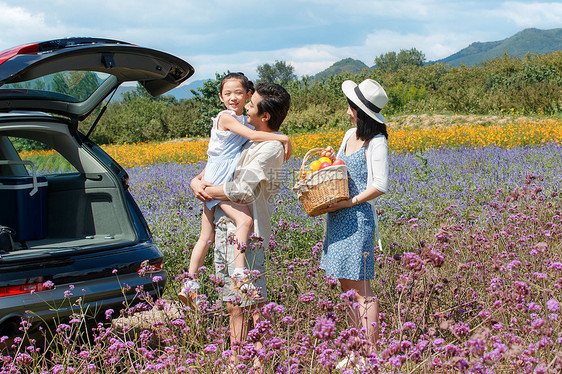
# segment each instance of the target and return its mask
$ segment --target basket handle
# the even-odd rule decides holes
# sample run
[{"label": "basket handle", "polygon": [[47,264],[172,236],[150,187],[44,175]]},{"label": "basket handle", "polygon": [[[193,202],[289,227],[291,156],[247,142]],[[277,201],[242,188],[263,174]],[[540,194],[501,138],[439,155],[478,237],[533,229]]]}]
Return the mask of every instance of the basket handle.
[{"label": "basket handle", "polygon": [[304,167],[307,160],[314,154],[319,154],[322,150],[323,152],[324,148],[312,148],[307,152],[303,158],[303,161],[301,166],[299,175],[302,177],[304,172]]}]

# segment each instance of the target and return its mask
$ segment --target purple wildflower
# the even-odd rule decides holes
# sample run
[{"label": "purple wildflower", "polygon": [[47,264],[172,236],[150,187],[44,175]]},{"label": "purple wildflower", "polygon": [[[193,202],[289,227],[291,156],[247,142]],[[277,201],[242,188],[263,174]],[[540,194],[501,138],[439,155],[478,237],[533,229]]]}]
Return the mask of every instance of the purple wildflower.
[{"label": "purple wildflower", "polygon": [[330,318],[323,317],[318,319],[313,329],[313,336],[319,339],[329,339],[333,337],[335,332],[335,322]]},{"label": "purple wildflower", "polygon": [[157,283],[161,281],[162,281],[163,278],[160,276],[155,276],[152,278],[152,282],[155,283]]},{"label": "purple wildflower", "polygon": [[538,318],[531,323],[531,327],[534,329],[540,328],[545,322],[544,319],[540,318]]},{"label": "purple wildflower", "polygon": [[460,336],[465,336],[469,334],[470,332],[470,326],[467,324],[463,322],[459,322],[453,326],[452,331],[456,334]]},{"label": "purple wildflower", "polygon": [[445,340],[442,338],[437,338],[433,341],[432,345],[437,347],[442,345],[443,343],[444,345]]},{"label": "purple wildflower", "polygon": [[217,345],[215,344],[207,344],[203,350],[203,352],[208,353],[213,353],[217,351],[218,349]]},{"label": "purple wildflower", "polygon": [[556,312],[560,310],[560,305],[558,301],[554,299],[549,299],[546,304],[549,311]]},{"label": "purple wildflower", "polygon": [[541,309],[540,305],[534,302],[530,302],[532,303],[528,303],[527,306],[530,312],[531,311],[540,311]]},{"label": "purple wildflower", "polygon": [[309,303],[315,300],[315,296],[314,292],[308,292],[308,293],[301,295],[300,300],[305,303]]},{"label": "purple wildflower", "polygon": [[412,330],[416,329],[416,324],[414,322],[408,321],[403,324],[403,329],[405,330],[412,329]]},{"label": "purple wildflower", "polygon": [[51,281],[49,280],[45,282],[41,285],[45,288],[48,289],[50,289],[54,287],[54,283]]}]

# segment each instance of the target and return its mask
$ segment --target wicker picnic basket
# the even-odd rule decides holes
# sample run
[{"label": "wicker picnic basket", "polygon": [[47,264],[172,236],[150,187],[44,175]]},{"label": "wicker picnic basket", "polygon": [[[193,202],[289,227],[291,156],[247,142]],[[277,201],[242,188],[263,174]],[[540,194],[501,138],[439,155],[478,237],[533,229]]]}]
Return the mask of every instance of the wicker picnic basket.
[{"label": "wicker picnic basket", "polygon": [[319,211],[332,204],[349,198],[347,165],[335,165],[310,173],[305,172],[304,168],[307,161],[310,157],[321,152],[324,148],[313,148],[305,154],[299,173],[298,180],[293,189],[304,207],[306,212],[310,217],[314,217],[320,214]]}]

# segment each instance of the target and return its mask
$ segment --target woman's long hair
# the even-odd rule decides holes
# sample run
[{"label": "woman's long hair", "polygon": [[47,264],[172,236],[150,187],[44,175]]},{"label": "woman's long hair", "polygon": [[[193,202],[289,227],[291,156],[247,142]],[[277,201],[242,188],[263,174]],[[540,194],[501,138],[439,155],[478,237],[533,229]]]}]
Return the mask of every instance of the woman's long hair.
[{"label": "woman's long hair", "polygon": [[363,140],[366,144],[373,138],[379,134],[383,134],[387,140],[388,136],[386,125],[377,121],[368,115],[354,103],[348,99],[349,106],[357,112],[357,131],[356,135],[358,139]]}]

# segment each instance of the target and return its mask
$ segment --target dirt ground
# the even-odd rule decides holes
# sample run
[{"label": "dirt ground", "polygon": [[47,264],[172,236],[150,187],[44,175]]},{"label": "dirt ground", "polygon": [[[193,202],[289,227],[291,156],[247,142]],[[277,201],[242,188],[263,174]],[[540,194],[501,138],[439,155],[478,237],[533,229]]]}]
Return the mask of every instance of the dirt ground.
[{"label": "dirt ground", "polygon": [[[435,127],[439,128],[448,127],[455,125],[478,125],[482,126],[493,125],[500,125],[510,123],[517,121],[529,119],[529,117],[507,115],[503,116],[495,115],[464,115],[442,114],[409,114],[407,115],[388,116],[386,124],[388,128],[395,129],[408,128],[421,129],[431,127]],[[208,141],[208,138],[189,138],[185,137],[166,141],[163,143],[170,143],[185,142],[194,140],[199,141]],[[538,119],[534,118],[535,122]]]},{"label": "dirt ground", "polygon": [[389,116],[387,120],[387,126],[390,128],[400,128],[407,127],[414,128],[439,127],[447,127],[453,125],[462,125],[466,124],[475,125],[499,125],[527,119],[527,117],[517,116],[480,115],[458,115],[436,114],[408,114],[410,115]]},{"label": "dirt ground", "polygon": [[179,318],[183,318],[183,305],[176,303],[171,303],[158,307],[154,307],[150,310],[137,312],[131,316],[125,317],[120,317],[112,320],[112,327],[118,330],[123,330],[123,328],[138,330],[151,330],[156,333],[164,333],[167,331],[166,324],[161,322],[168,322]]}]

